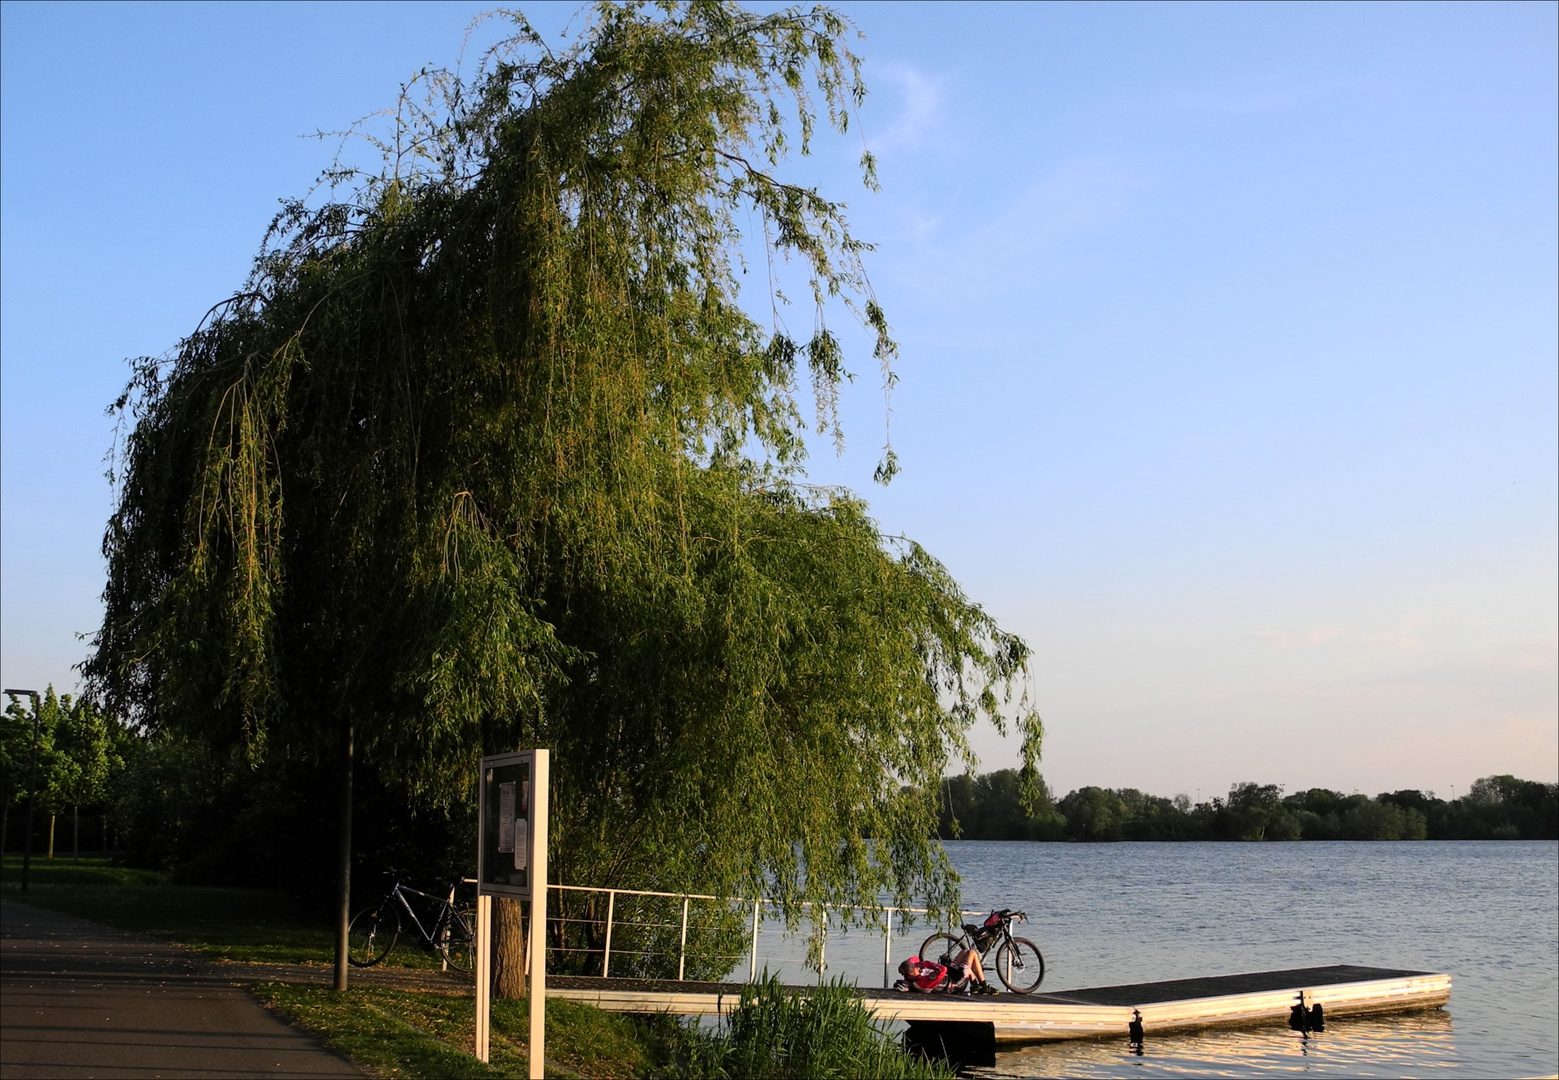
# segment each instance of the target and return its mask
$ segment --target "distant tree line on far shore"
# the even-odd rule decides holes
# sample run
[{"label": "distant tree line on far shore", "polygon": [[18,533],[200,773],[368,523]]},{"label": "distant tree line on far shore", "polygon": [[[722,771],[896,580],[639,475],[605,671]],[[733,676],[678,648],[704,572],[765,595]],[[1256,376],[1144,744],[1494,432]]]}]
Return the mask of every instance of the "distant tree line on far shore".
[{"label": "distant tree line on far shore", "polygon": [[1559,839],[1559,785],[1502,775],[1479,778],[1465,796],[1448,801],[1427,792],[1409,789],[1370,796],[1313,788],[1287,795],[1280,784],[1235,783],[1226,796],[1195,803],[1187,796],[1161,797],[1130,788],[1081,787],[1056,801],[1042,779],[1032,813],[1023,806],[1021,779],[1015,770],[1007,769],[976,776],[956,776],[943,779],[939,832],[942,839],[1051,841],[1472,840]]}]

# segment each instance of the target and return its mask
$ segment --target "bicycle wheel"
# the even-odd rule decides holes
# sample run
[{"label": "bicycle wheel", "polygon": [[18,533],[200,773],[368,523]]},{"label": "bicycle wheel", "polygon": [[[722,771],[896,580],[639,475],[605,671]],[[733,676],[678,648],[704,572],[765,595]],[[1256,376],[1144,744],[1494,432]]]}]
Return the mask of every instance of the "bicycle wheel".
[{"label": "bicycle wheel", "polygon": [[359,911],[348,926],[348,960],[354,967],[370,967],[382,961],[394,948],[400,928],[398,913],[387,902]]},{"label": "bicycle wheel", "polygon": [[939,932],[930,936],[922,943],[919,954],[922,960],[933,963],[948,964],[952,958],[963,952],[967,947],[962,939],[946,932]]},{"label": "bicycle wheel", "polygon": [[1001,980],[1013,993],[1028,994],[1038,988],[1044,978],[1045,966],[1042,955],[1033,942],[1021,937],[1013,937],[1001,944],[996,956],[996,971]]},{"label": "bicycle wheel", "polygon": [[475,932],[476,924],[476,910],[474,904],[467,904],[456,908],[452,913],[442,936],[439,947],[441,954],[451,967],[463,971],[474,969],[476,948]]}]

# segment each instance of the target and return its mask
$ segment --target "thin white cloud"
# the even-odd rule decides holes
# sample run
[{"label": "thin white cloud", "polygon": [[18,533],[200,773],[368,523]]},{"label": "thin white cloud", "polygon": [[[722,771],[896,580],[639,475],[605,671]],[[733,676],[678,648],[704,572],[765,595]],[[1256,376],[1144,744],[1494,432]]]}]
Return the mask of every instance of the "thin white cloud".
[{"label": "thin white cloud", "polygon": [[908,64],[891,62],[873,69],[872,76],[887,82],[892,87],[899,106],[898,113],[883,131],[877,132],[867,128],[867,146],[874,153],[881,155],[903,149],[913,149],[935,141],[944,126],[945,80],[928,74]]},{"label": "thin white cloud", "polygon": [[1326,643],[1338,637],[1341,632],[1341,628],[1334,626],[1321,626],[1308,631],[1292,633],[1285,631],[1270,630],[1258,632],[1257,638],[1265,643],[1282,648],[1294,646],[1305,647],[1315,647]]},{"label": "thin white cloud", "polygon": [[1036,281],[1063,276],[1076,259],[1063,250],[1079,238],[1117,224],[1129,211],[1133,193],[1142,186],[1140,180],[1118,162],[1104,157],[1069,161],[1019,190],[984,219],[955,233],[952,216],[922,215],[908,224],[922,247],[913,260],[902,260],[895,272],[914,287],[934,292],[940,297],[982,298],[982,303],[1032,288]]},{"label": "thin white cloud", "polygon": [[1423,641],[1418,632],[1429,620],[1423,615],[1410,615],[1403,617],[1397,630],[1393,632],[1369,633],[1362,635],[1362,640],[1367,643],[1396,649],[1407,650],[1416,649]]}]

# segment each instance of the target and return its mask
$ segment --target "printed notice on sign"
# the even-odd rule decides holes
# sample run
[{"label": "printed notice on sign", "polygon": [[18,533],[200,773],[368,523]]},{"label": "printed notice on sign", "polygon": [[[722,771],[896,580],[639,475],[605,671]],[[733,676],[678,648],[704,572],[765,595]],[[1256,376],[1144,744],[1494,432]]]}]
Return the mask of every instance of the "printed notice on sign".
[{"label": "printed notice on sign", "polygon": [[520,781],[521,787],[521,795],[520,820],[516,823],[514,851],[514,869],[525,870],[528,866],[530,802],[530,782],[528,778]]},{"label": "printed notice on sign", "polygon": [[[502,853],[517,852],[515,823],[516,799],[515,782],[499,783],[499,836],[498,851]],[[518,853],[516,855],[516,867],[520,866]]]}]

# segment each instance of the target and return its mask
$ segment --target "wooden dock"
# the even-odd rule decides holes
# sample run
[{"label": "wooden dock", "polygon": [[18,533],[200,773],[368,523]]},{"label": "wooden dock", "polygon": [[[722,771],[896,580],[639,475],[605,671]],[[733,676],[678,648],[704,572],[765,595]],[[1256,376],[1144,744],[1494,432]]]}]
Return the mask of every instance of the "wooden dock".
[{"label": "wooden dock", "polygon": [[[1287,1022],[1292,1007],[1302,999],[1307,1007],[1320,1003],[1327,1020],[1369,1013],[1406,1011],[1441,1007],[1450,999],[1451,979],[1447,974],[1347,965],[1335,965],[1032,994],[979,997],[910,994],[869,988],[859,991],[867,1008],[881,1019],[908,1022],[912,1035],[955,1034],[960,1042],[1003,1043],[1125,1036],[1134,1011],[1138,1011],[1148,1038],[1157,1032],[1223,1025],[1252,1025]],[[738,1003],[743,984],[549,976],[547,996],[592,1004],[607,1011],[696,1015],[728,1014]]]}]

